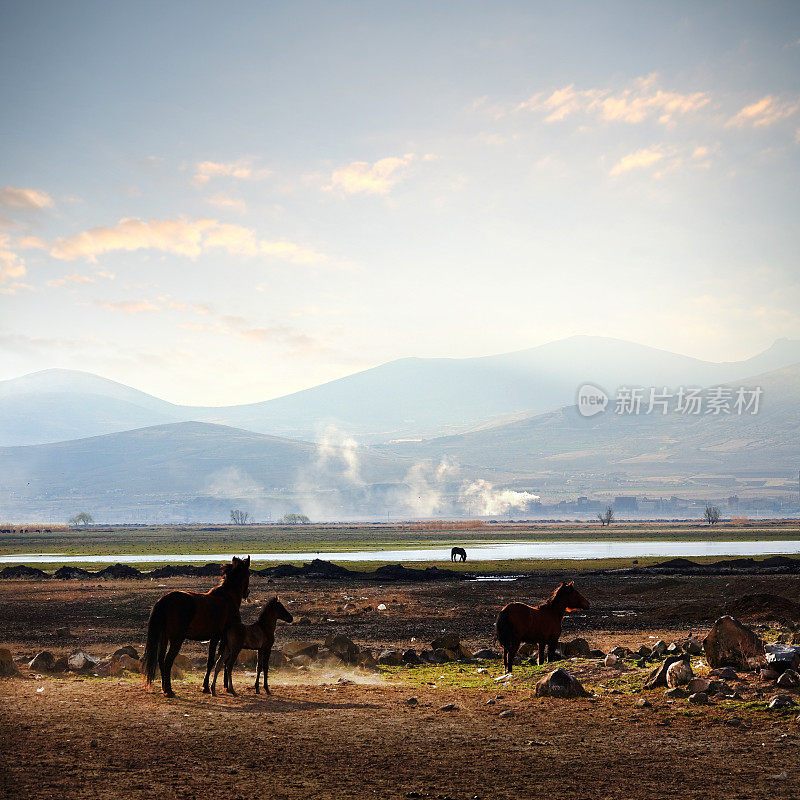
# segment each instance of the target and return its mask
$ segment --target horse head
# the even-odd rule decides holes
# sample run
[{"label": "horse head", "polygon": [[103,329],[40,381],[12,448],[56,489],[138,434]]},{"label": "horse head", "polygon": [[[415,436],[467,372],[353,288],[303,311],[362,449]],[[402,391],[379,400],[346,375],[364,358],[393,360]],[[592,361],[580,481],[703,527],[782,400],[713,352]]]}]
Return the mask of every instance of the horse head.
[{"label": "horse head", "polygon": [[223,579],[223,583],[230,584],[238,584],[240,594],[243,600],[247,599],[249,595],[250,561],[250,556],[242,559],[234,555],[230,564],[224,565],[222,571]]},{"label": "horse head", "polygon": [[563,606],[567,612],[583,609],[587,609],[590,605],[588,601],[574,586],[574,582],[562,583],[556,590],[551,597],[551,601]]}]

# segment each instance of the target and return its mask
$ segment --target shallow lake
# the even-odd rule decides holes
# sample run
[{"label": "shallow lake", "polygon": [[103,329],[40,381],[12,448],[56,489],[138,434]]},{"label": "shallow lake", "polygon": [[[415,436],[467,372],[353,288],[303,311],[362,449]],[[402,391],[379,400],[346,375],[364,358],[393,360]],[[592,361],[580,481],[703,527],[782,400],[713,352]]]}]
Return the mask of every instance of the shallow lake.
[{"label": "shallow lake", "polygon": [[[605,542],[593,540],[560,542],[546,541],[499,542],[468,546],[467,553],[470,561],[488,561],[534,559],[605,559],[612,558],[720,556],[763,556],[779,554],[800,554],[800,541],[612,541]],[[416,562],[427,561],[450,561],[450,547],[439,547],[396,549],[382,549],[377,547],[369,550],[340,551],[249,553],[255,562],[288,562],[309,561],[316,558],[332,561]],[[230,560],[232,553],[193,554],[172,553],[164,554],[71,555],[46,553],[22,553],[0,556],[0,563],[50,564],[63,563],[120,563],[133,564],[162,563],[201,563]]]}]

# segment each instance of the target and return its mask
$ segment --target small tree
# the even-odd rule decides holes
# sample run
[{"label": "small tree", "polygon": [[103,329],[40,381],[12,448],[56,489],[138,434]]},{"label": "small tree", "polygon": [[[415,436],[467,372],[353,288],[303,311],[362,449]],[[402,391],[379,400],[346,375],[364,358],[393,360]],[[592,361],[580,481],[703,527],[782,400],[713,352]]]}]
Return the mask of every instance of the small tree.
[{"label": "small tree", "polygon": [[704,513],[704,517],[707,523],[712,526],[720,521],[721,513],[719,507],[713,506],[707,504]]},{"label": "small tree", "polygon": [[237,525],[246,525],[250,520],[250,513],[236,509],[230,511],[230,519],[232,524]]},{"label": "small tree", "polygon": [[80,525],[82,526],[86,526],[94,523],[94,519],[89,513],[85,512],[80,512],[70,519],[68,522],[69,525],[76,526]]},{"label": "small tree", "polygon": [[310,520],[309,517],[303,514],[289,513],[280,518],[279,523],[291,525],[304,524],[309,524]]},{"label": "small tree", "polygon": [[598,513],[597,516],[602,526],[610,525],[614,518],[614,514],[613,510],[611,506],[607,506],[606,510],[602,513]]}]

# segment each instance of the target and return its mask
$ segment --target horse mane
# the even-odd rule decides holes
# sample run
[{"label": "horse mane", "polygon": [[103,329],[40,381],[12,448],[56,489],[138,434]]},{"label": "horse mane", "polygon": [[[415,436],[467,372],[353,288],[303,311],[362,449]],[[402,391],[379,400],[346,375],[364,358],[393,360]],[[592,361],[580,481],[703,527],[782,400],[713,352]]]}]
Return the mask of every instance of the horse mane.
[{"label": "horse mane", "polygon": [[548,598],[543,605],[548,607],[554,604],[560,592],[566,588],[568,584],[563,581],[551,594]]},{"label": "horse mane", "polygon": [[269,611],[276,606],[279,602],[278,597],[274,596],[266,602],[257,619],[259,623],[264,621]]},{"label": "horse mane", "polygon": [[225,584],[235,577],[234,576],[244,568],[249,570],[249,564],[243,559],[234,556],[231,562],[221,565],[221,577],[218,585],[221,586]]}]

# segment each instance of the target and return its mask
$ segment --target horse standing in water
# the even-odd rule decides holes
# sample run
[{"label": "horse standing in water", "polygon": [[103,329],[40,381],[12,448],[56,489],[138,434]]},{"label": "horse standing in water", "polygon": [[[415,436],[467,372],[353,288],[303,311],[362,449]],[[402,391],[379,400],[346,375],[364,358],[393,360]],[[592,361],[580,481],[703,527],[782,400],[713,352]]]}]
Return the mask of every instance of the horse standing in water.
[{"label": "horse standing in water", "polygon": [[242,600],[248,598],[250,557],[243,559],[233,556],[232,563],[222,566],[222,578],[218,586],[205,593],[174,591],[163,596],[155,603],[149,618],[145,651],[143,657],[143,670],[146,684],[151,685],[155,677],[156,667],[160,669],[162,687],[165,697],[175,697],[171,685],[171,667],[185,639],[197,641],[210,640],[207,668],[203,686],[203,693],[209,693],[209,676],[213,666],[218,642],[231,624],[240,622],[239,610]]},{"label": "horse standing in water", "polygon": [[464,548],[458,547],[456,546],[451,549],[451,561],[455,562],[458,557],[461,562],[465,562],[467,558],[466,551]]},{"label": "horse standing in water", "polygon": [[255,623],[251,625],[236,623],[230,626],[220,645],[220,654],[215,667],[213,681],[211,685],[211,693],[215,695],[216,684],[219,671],[224,662],[224,686],[229,693],[236,696],[232,683],[232,671],[241,649],[253,649],[258,651],[255,693],[259,694],[259,681],[262,670],[265,694],[270,694],[268,683],[269,658],[274,641],[275,630],[278,619],[289,623],[293,622],[293,617],[276,596],[268,601]]},{"label": "horse standing in water", "polygon": [[513,602],[506,605],[501,611],[496,622],[497,637],[504,650],[503,662],[507,673],[511,673],[515,656],[522,642],[538,644],[538,661],[540,665],[545,663],[545,646],[547,646],[547,661],[553,661],[561,632],[563,615],[567,612],[590,607],[588,601],[574,587],[573,582],[560,584],[544,604],[534,607],[523,603]]}]

